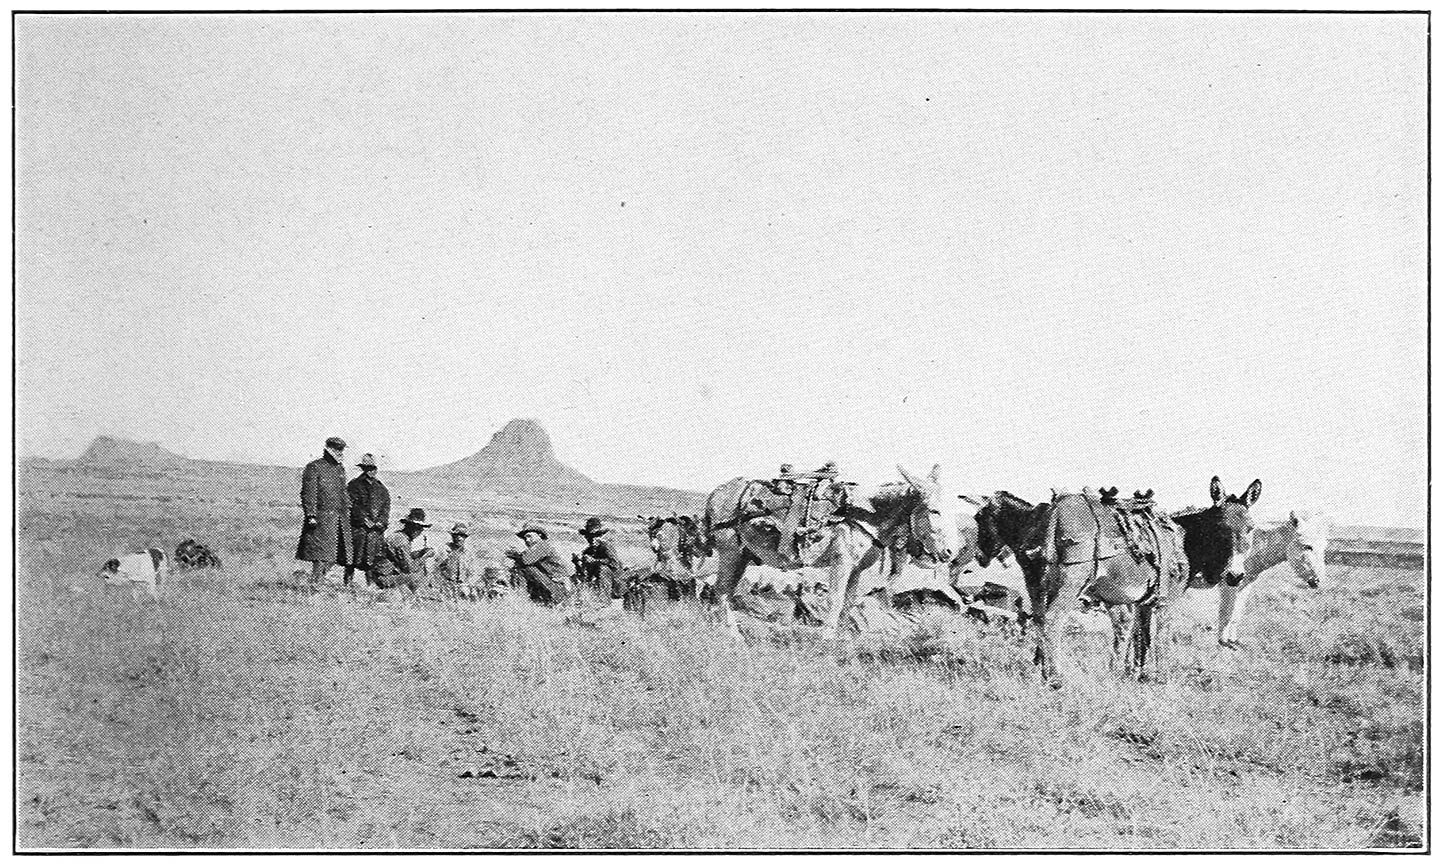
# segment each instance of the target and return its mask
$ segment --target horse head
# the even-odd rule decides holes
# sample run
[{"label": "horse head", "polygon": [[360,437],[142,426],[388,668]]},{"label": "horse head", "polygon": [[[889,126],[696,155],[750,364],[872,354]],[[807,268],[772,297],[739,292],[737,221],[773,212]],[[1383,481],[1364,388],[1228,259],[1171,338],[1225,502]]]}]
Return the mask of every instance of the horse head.
[{"label": "horse head", "polygon": [[1287,559],[1296,574],[1311,588],[1319,588],[1325,577],[1325,554],[1328,541],[1328,525],[1322,517],[1301,512],[1290,511],[1289,522],[1293,536],[1286,550]]},{"label": "horse head", "polygon": [[1228,495],[1219,477],[1214,476],[1210,486],[1212,506],[1206,510],[1176,518],[1185,530],[1185,550],[1193,573],[1204,577],[1212,583],[1222,580],[1231,585],[1239,586],[1246,577],[1245,560],[1251,549],[1255,527],[1249,508],[1259,499],[1262,486],[1257,478],[1240,496]]},{"label": "horse head", "polygon": [[918,542],[924,554],[938,564],[950,562],[963,547],[964,541],[959,528],[963,514],[958,506],[958,500],[945,495],[940,482],[940,468],[937,463],[925,479],[917,479],[903,467],[897,466],[899,472],[911,489],[914,500],[909,512],[909,529],[911,538]]},{"label": "horse head", "polygon": [[990,562],[996,559],[1005,545],[998,527],[1000,505],[993,496],[987,496],[977,499],[964,496],[964,500],[975,506],[976,510],[973,520],[976,534],[975,547],[975,560],[979,567],[984,568],[989,566]]}]

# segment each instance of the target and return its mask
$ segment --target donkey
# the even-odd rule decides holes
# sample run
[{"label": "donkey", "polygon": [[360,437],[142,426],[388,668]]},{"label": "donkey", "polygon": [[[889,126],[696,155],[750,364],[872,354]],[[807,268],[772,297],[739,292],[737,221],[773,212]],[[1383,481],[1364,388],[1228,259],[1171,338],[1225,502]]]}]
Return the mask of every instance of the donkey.
[{"label": "donkey", "polygon": [[[1162,603],[1175,590],[1158,565],[1124,552],[1112,532],[1116,511],[1114,505],[1085,495],[1057,495],[1052,502],[1034,505],[1003,490],[985,499],[976,514],[977,534],[976,562],[983,568],[1008,547],[1024,574],[1036,644],[1035,659],[1045,680],[1057,689],[1062,683],[1053,629],[1059,617],[1083,604],[1106,604],[1115,630],[1112,664],[1134,640],[1134,650],[1125,656],[1127,673],[1137,670],[1144,679],[1148,642],[1133,635],[1140,616],[1131,614],[1138,605],[1145,610]],[[1144,618],[1144,626],[1159,628],[1164,617]]]},{"label": "donkey", "polygon": [[1059,496],[1050,504],[1032,505],[1004,491],[987,498],[977,513],[977,560],[983,568],[1008,545],[1025,575],[1037,645],[1036,658],[1045,679],[1057,687],[1062,683],[1050,617],[1076,608],[1083,601],[1108,606],[1115,629],[1115,650],[1129,647],[1125,668],[1146,679],[1146,666],[1153,648],[1155,670],[1163,677],[1162,640],[1165,607],[1184,591],[1198,562],[1201,575],[1242,569],[1254,529],[1248,510],[1261,493],[1258,479],[1239,497],[1227,496],[1218,476],[1211,480],[1212,508],[1173,518],[1181,537],[1173,540],[1156,537],[1157,556],[1155,561],[1124,553],[1106,531],[1115,507],[1082,495]]},{"label": "donkey", "polygon": [[734,591],[751,561],[788,571],[806,567],[828,568],[831,601],[821,637],[832,641],[838,633],[841,617],[854,603],[862,575],[876,567],[888,581],[909,561],[929,561],[932,568],[949,562],[960,548],[958,502],[941,491],[938,464],[926,479],[917,479],[900,466],[903,482],[887,484],[871,492],[848,492],[821,537],[809,545],[805,561],[796,561],[782,548],[785,541],[745,517],[744,506],[756,482],[741,477],[722,484],[709,496],[702,524],[707,547],[716,555],[715,599],[734,638],[740,637],[734,610]]}]

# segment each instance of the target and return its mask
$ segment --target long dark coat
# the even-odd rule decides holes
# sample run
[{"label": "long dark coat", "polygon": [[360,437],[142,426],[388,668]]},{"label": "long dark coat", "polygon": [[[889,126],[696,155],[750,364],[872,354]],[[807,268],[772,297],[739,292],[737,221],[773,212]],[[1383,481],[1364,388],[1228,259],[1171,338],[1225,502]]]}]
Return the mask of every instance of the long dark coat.
[{"label": "long dark coat", "polygon": [[[344,467],[327,451],[323,456],[306,465],[302,475],[301,499],[306,523],[302,530],[296,556],[299,561],[328,562],[344,565],[350,561],[353,542],[349,514],[349,500]],[[308,521],[313,516],[317,522],[311,526]]]},{"label": "long dark coat", "polygon": [[362,473],[347,484],[350,503],[350,522],[354,537],[353,553],[349,565],[367,570],[384,555],[385,535],[390,513],[390,497],[387,487],[378,479]]}]

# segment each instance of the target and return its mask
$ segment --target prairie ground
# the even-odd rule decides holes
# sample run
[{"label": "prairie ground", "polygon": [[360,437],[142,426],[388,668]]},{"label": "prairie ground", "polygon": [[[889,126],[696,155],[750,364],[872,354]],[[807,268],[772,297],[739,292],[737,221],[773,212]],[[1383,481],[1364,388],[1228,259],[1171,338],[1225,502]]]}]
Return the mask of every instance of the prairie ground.
[{"label": "prairie ground", "polygon": [[470,847],[1344,849],[1427,845],[1425,712],[1426,614],[1423,572],[1333,566],[1321,591],[1301,590],[1280,573],[1256,591],[1238,650],[1219,650],[1198,616],[1180,621],[1163,685],[1119,680],[1106,670],[1107,637],[1071,634],[1079,667],[1059,692],[1040,682],[1019,634],[946,614],[927,613],[902,635],[821,645],[806,628],[746,625],[747,644],[737,645],[697,607],[677,606],[577,625],[529,603],[381,605],[370,596],[308,586],[291,577],[290,538],[272,527],[210,534],[195,513],[174,518],[204,540],[238,535],[244,544],[219,546],[227,568],[175,575],[157,603],[104,592],[92,576],[107,543],[146,535],[122,513],[66,515],[34,508],[22,511],[18,603],[17,845],[23,848],[145,847],[452,848]]}]

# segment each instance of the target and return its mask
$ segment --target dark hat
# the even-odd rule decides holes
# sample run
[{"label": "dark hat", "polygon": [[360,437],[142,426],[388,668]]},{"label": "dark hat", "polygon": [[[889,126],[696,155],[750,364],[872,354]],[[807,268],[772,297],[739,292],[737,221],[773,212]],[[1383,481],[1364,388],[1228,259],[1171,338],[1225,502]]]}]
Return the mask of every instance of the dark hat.
[{"label": "dark hat", "polygon": [[400,522],[407,523],[423,527],[430,527],[430,523],[426,522],[426,514],[423,508],[416,507],[411,509],[408,515],[400,519]]},{"label": "dark hat", "polygon": [[607,528],[603,527],[601,521],[597,516],[589,518],[579,533],[586,537],[595,537],[608,532]]},{"label": "dark hat", "polygon": [[356,465],[360,467],[368,467],[379,468],[372,454],[366,452],[360,459]]},{"label": "dark hat", "polygon": [[548,540],[548,533],[541,527],[534,523],[526,523],[515,534],[522,537],[526,534],[531,532],[539,534],[542,538]]},{"label": "dark hat", "polygon": [[469,532],[467,524],[462,522],[456,522],[450,531],[451,535],[456,535],[468,537]]},{"label": "dark hat", "polygon": [[344,450],[346,447],[346,442],[341,438],[337,436],[333,436],[325,439],[325,446],[332,449],[339,450]]}]

